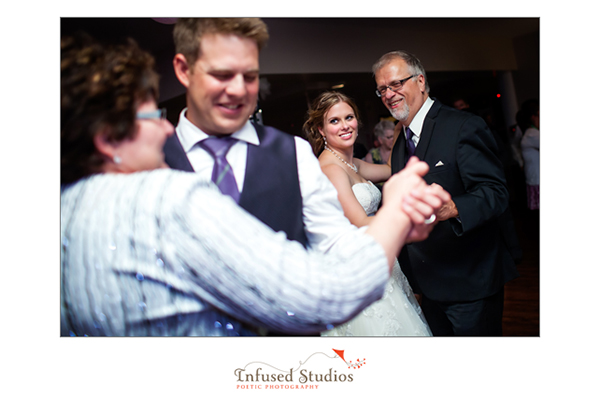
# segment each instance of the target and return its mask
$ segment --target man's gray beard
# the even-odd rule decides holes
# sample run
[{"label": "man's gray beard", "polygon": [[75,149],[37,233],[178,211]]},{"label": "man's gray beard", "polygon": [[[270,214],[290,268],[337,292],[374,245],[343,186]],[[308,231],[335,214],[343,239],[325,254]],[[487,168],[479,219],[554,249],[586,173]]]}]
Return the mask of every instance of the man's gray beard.
[{"label": "man's gray beard", "polygon": [[397,120],[401,122],[403,122],[408,118],[409,114],[409,109],[408,105],[404,102],[402,109],[390,110],[391,115]]}]

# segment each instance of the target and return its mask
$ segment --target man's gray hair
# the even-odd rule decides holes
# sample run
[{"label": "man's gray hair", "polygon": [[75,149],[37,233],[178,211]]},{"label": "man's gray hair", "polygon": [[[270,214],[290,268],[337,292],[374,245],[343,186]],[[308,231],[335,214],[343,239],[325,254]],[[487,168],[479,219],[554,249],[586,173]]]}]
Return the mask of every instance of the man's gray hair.
[{"label": "man's gray hair", "polygon": [[410,53],[402,50],[394,51],[385,54],[374,64],[372,68],[373,74],[375,76],[377,72],[391,62],[400,59],[407,63],[411,75],[423,75],[425,82],[425,89],[428,94],[430,89],[425,70],[422,65],[420,61],[417,57]]}]

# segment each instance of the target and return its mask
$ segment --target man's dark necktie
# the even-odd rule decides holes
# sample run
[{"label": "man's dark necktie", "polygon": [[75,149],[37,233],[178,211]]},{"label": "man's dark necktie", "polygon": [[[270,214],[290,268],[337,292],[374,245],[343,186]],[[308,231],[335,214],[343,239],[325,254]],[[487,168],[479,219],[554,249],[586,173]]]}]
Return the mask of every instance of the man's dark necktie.
[{"label": "man's dark necktie", "polygon": [[226,154],[237,141],[237,139],[229,137],[218,137],[212,136],[198,143],[199,145],[211,154],[215,160],[215,162],[212,173],[212,181],[218,186],[222,193],[230,196],[238,203],[240,195],[233,171],[226,159]]},{"label": "man's dark necktie", "polygon": [[405,128],[406,132],[406,148],[407,154],[404,161],[404,165],[406,165],[411,156],[413,156],[415,153],[416,146],[413,141],[412,138],[414,134],[408,127]]},{"label": "man's dark necktie", "polygon": [[412,139],[412,138],[414,134],[407,126],[406,129],[406,139],[407,157],[406,162],[409,158],[415,154],[415,151],[416,147]]}]

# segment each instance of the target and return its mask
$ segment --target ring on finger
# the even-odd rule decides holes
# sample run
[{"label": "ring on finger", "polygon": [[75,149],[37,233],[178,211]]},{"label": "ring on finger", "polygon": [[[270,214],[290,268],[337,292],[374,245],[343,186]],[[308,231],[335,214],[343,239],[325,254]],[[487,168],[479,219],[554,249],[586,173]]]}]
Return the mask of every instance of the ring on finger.
[{"label": "ring on finger", "polygon": [[423,222],[427,225],[431,224],[436,221],[436,214],[434,213],[435,214],[431,214],[431,216]]}]

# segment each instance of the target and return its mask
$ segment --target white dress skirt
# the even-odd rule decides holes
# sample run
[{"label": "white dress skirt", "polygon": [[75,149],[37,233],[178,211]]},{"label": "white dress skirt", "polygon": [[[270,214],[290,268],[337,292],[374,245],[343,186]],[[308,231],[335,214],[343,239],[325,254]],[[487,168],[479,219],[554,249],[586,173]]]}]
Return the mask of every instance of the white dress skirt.
[{"label": "white dress skirt", "polygon": [[[368,307],[351,320],[321,334],[323,336],[433,336],[420,307],[408,282],[397,261],[396,262],[382,298]],[[377,187],[370,182],[354,184],[352,188],[356,197],[368,215],[372,215],[376,212],[381,200],[381,193]]]}]

